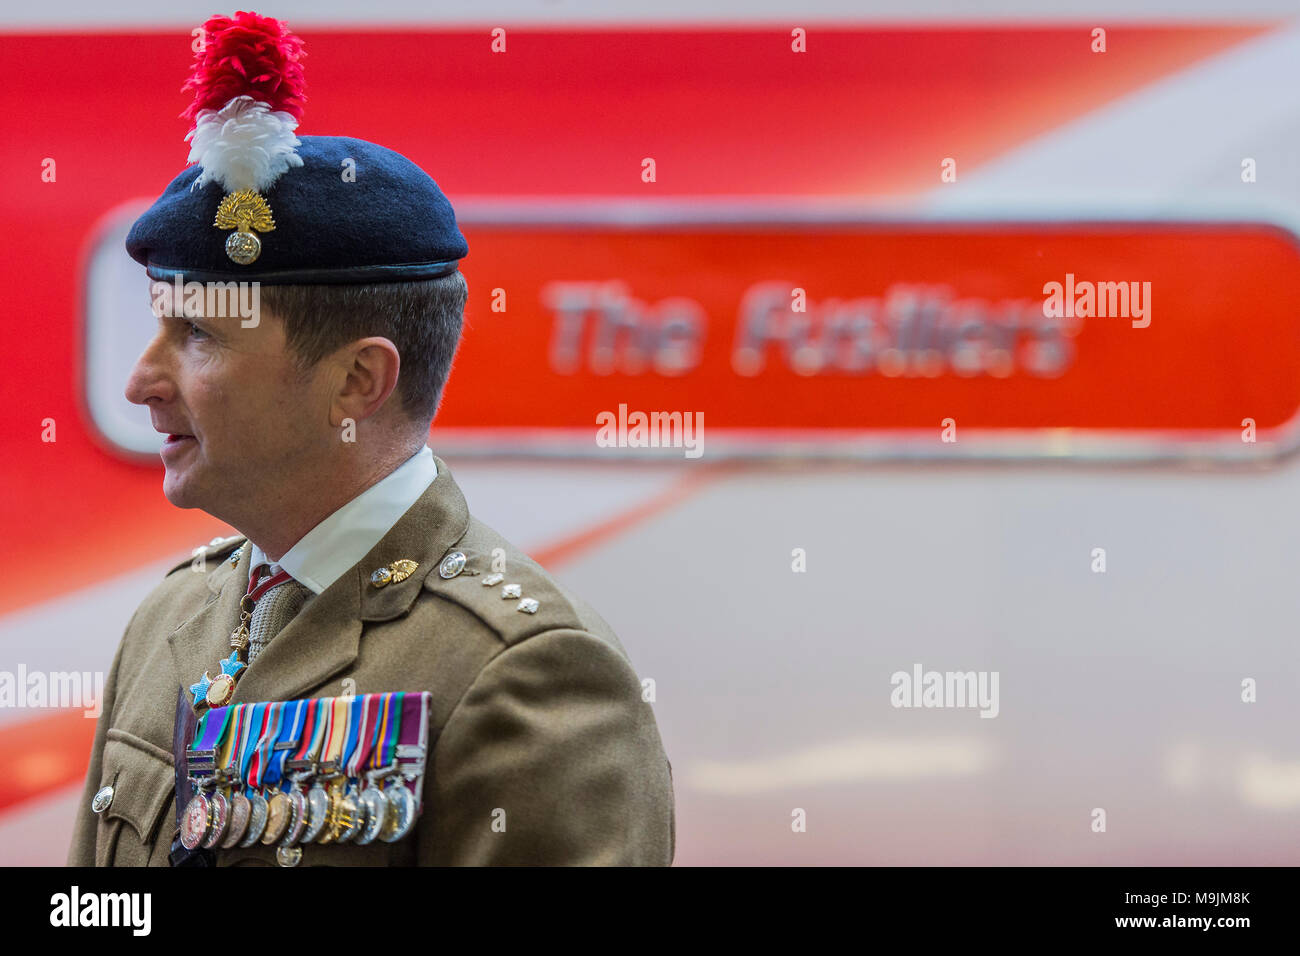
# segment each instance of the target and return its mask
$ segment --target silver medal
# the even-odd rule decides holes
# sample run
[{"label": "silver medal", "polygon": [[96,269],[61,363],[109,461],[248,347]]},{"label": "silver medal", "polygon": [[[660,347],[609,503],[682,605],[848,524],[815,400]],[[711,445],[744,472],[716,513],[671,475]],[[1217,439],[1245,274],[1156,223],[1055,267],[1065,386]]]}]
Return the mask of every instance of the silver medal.
[{"label": "silver medal", "polygon": [[364,818],[364,827],[354,842],[360,845],[369,844],[379,837],[385,827],[389,813],[389,805],[383,791],[372,781],[361,794],[360,801]]},{"label": "silver medal", "polygon": [[268,812],[268,804],[266,799],[262,794],[255,791],[249,796],[250,806],[249,822],[247,832],[239,844],[240,847],[249,847],[260,840],[266,825]]},{"label": "silver medal", "polygon": [[201,845],[205,848],[212,848],[225,837],[230,817],[230,802],[220,790],[214,792],[209,799],[210,811],[210,825]]},{"label": "silver medal", "polygon": [[385,794],[389,805],[390,820],[379,838],[386,842],[395,842],[409,833],[415,823],[417,815],[417,802],[414,795],[404,782],[399,781],[388,788]]},{"label": "silver medal", "polygon": [[306,843],[311,843],[316,841],[329,821],[330,809],[330,799],[327,793],[317,780],[307,793],[308,813],[308,822],[299,842]]}]

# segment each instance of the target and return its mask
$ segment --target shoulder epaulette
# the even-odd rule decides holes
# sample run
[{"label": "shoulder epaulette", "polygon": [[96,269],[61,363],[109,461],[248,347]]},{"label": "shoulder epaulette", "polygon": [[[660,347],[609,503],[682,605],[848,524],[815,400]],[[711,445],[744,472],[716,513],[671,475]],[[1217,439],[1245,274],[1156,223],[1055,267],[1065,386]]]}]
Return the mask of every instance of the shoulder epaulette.
[{"label": "shoulder epaulette", "polygon": [[[424,579],[424,589],[463,607],[479,618],[498,635],[505,644],[512,645],[535,634],[558,628],[582,629],[578,612],[542,567],[518,550],[496,548],[496,555],[482,545],[475,547],[468,535],[442,558],[439,564]],[[506,570],[493,570],[494,565]]]},{"label": "shoulder epaulette", "polygon": [[247,540],[244,536],[232,536],[223,538],[214,538],[206,545],[196,547],[191,555],[168,570],[165,577],[181,569],[192,566],[196,560],[201,560],[207,563],[222,560],[230,555]]}]

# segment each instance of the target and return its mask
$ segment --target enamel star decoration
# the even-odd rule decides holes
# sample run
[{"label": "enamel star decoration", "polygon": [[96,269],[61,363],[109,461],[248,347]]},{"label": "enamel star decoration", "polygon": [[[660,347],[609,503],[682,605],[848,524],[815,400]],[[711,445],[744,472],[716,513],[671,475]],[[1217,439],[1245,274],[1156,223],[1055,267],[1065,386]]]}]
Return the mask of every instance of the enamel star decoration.
[{"label": "enamel star decoration", "polygon": [[230,657],[219,662],[221,672],[214,680],[205,672],[201,679],[189,688],[193,696],[195,707],[204,702],[210,707],[225,706],[233,696],[236,676],[246,665],[238,657],[238,651],[232,651]]}]

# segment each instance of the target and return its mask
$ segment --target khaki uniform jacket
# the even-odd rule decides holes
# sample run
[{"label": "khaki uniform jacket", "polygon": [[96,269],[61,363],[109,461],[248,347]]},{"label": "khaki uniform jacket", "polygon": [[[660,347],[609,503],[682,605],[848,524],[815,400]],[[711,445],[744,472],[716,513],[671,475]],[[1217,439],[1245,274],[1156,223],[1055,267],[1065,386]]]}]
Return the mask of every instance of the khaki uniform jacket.
[{"label": "khaki uniform jacket", "polygon": [[[412,833],[396,843],[306,845],[300,865],[670,864],[676,847],[671,773],[650,703],[643,701],[640,680],[611,628],[588,606],[559,586],[541,567],[471,515],[445,463],[435,457],[439,476],[360,563],[307,603],[240,676],[232,703],[399,691],[430,691],[432,699],[422,813]],[[199,574],[189,559],[173,569],[133,614],[106,680],[104,697],[68,859],[70,865],[167,866],[176,822],[172,741],[178,685],[186,688],[230,653],[228,643],[249,578],[250,547],[242,547],[236,565],[227,560],[245,538],[229,538],[211,548]],[[215,850],[217,865],[276,864],[275,847]],[[371,572],[403,557],[419,562],[410,578],[376,589]],[[518,600],[501,598],[502,585],[512,583],[540,603],[534,615],[517,610]],[[438,573],[444,555],[463,551],[466,570],[448,580]],[[497,548],[505,553],[505,579],[497,586],[483,586]],[[98,815],[90,807],[97,790],[112,785],[112,803]]]}]

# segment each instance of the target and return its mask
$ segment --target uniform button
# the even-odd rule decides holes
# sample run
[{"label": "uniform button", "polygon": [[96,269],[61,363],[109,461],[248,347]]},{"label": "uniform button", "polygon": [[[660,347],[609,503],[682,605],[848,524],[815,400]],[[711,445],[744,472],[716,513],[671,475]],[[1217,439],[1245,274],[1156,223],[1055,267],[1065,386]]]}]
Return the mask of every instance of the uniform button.
[{"label": "uniform button", "polygon": [[278,864],[283,867],[293,867],[298,865],[302,858],[303,852],[300,847],[295,846],[293,847],[277,847],[276,856]]},{"label": "uniform button", "polygon": [[98,814],[103,813],[111,805],[114,794],[114,789],[112,785],[101,788],[94,796],[92,802],[92,811]]},{"label": "uniform button", "polygon": [[439,570],[440,576],[445,579],[450,579],[460,574],[464,568],[466,563],[466,557],[462,552],[456,551],[445,556],[440,565]]}]

